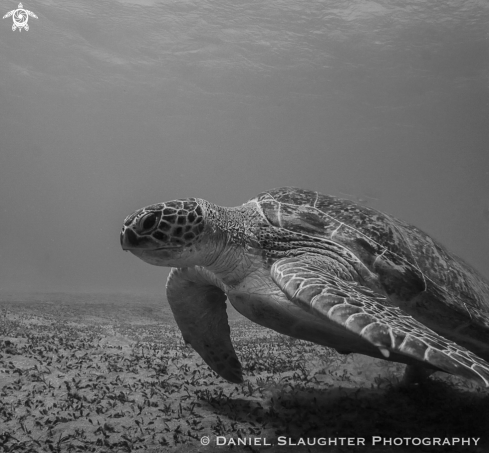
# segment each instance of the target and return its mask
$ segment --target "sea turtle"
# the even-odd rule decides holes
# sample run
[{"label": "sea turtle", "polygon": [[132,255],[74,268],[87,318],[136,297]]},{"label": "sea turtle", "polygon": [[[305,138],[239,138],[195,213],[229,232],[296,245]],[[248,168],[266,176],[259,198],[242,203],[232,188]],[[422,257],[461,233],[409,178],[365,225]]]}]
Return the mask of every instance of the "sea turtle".
[{"label": "sea turtle", "polygon": [[37,19],[39,17],[32,12],[28,10],[23,9],[22,3],[19,3],[18,8],[9,12],[3,16],[3,19],[7,18],[11,16],[13,17],[13,21],[12,30],[15,31],[17,27],[21,33],[23,27],[27,32],[29,29],[28,20],[29,16]]},{"label": "sea turtle", "polygon": [[197,351],[211,368],[228,381],[239,383],[243,380],[241,367],[231,342],[225,302],[226,296],[238,312],[256,323],[286,335],[334,348],[341,353],[353,352],[407,364],[404,382],[417,383],[436,370],[475,380],[489,387],[489,311],[489,284],[465,262],[451,254],[421,230],[395,218],[363,205],[303,189],[284,187],[262,193],[241,206],[229,208],[219,206],[198,198],[181,199],[148,206],[138,210],[126,218],[120,235],[121,247],[154,266],[173,266],[167,282],[167,298],[184,339]]}]

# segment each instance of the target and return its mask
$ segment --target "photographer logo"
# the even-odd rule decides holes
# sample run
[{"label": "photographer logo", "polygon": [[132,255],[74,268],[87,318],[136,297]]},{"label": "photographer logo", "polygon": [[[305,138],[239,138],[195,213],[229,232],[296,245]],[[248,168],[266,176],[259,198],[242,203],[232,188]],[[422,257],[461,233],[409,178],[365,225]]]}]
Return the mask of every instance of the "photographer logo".
[{"label": "photographer logo", "polygon": [[3,19],[7,18],[12,16],[13,20],[12,30],[14,31],[18,28],[20,33],[23,27],[27,32],[29,29],[28,20],[29,16],[37,19],[38,17],[32,12],[28,10],[24,9],[22,3],[19,3],[18,8],[9,12],[3,16]]}]

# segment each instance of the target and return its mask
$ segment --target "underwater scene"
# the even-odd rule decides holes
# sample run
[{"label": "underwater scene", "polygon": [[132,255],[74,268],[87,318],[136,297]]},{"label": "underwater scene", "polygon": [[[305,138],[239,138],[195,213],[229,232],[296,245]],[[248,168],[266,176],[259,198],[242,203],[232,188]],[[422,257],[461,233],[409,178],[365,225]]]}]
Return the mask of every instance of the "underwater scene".
[{"label": "underwater scene", "polygon": [[486,0],[404,1],[255,0],[248,2],[121,0],[82,1],[4,0],[0,6],[0,450],[7,452],[364,452],[488,452],[489,443],[489,4]]}]

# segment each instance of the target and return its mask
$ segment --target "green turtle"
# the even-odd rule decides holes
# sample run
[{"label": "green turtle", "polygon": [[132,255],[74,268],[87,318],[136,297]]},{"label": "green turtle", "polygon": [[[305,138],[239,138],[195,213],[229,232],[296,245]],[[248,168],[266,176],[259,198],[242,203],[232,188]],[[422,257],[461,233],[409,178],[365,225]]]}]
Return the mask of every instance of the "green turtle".
[{"label": "green turtle", "polygon": [[219,206],[198,198],[181,199],[147,206],[126,217],[120,236],[122,248],[153,265],[172,267],[166,286],[168,301],[186,343],[191,345],[211,368],[226,380],[236,383],[243,382],[241,366],[231,342],[225,302],[227,298],[237,311],[254,322],[283,334],[333,348],[342,353],[356,353],[407,364],[404,381],[415,384],[437,370],[489,384],[489,284],[465,262],[451,254],[420,229],[364,205],[303,189],[284,187],[262,193],[241,206],[229,208]]}]

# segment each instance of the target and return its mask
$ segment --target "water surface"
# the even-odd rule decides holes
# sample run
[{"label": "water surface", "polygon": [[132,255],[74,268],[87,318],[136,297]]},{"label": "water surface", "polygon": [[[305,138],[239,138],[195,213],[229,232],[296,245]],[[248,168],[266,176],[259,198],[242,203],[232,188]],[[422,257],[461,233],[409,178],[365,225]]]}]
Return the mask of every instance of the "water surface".
[{"label": "water surface", "polygon": [[[39,17],[29,19],[30,31],[11,31],[11,17],[0,21],[0,278],[0,286],[7,290],[129,291],[153,293],[163,291],[166,271],[145,264],[120,250],[118,235],[123,218],[138,207],[174,198],[199,196],[226,206],[238,205],[263,190],[288,184],[354,198],[400,217],[427,231],[489,276],[489,224],[487,218],[489,186],[489,59],[488,42],[489,4],[485,1],[254,1],[233,3],[205,1],[143,1],[58,2],[43,0],[23,3]],[[16,7],[17,1],[2,2],[3,14]]]}]

